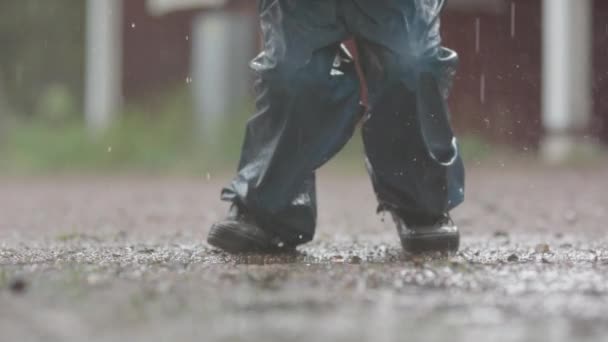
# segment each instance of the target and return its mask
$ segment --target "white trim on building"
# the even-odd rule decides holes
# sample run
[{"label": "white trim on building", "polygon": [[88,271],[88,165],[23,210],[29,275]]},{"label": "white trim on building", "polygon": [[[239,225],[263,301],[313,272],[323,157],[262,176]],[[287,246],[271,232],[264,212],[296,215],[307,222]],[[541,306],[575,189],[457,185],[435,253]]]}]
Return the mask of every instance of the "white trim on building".
[{"label": "white trim on building", "polygon": [[161,16],[175,11],[196,9],[197,8],[205,8],[214,7],[218,8],[224,6],[227,2],[227,0],[147,0],[146,4],[148,12],[154,15]]}]

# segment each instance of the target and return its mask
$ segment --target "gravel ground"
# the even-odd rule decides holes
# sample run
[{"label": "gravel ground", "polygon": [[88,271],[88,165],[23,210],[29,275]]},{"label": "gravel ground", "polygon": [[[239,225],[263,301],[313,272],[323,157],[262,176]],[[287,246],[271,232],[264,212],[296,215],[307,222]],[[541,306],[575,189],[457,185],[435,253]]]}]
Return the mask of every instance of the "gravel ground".
[{"label": "gravel ground", "polygon": [[453,213],[463,232],[462,250],[451,258],[403,256],[391,223],[374,213],[375,203],[368,180],[362,175],[339,176],[333,171],[320,175],[320,222],[316,239],[292,255],[273,256],[257,255],[233,257],[211,248],[203,241],[209,224],[222,216],[227,206],[216,199],[225,178],[197,179],[110,177],[0,179],[0,341],[370,341],[422,340],[445,341],[495,340],[500,341],[605,341],[608,333],[608,239],[604,233],[608,219],[608,164],[557,169],[520,163],[503,167],[499,164],[471,169],[467,203]]}]

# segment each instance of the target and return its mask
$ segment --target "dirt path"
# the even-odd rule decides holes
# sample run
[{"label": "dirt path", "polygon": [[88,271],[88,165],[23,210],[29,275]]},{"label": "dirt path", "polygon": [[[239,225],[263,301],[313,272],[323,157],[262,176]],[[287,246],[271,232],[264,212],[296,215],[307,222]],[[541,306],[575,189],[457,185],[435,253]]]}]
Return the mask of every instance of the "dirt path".
[{"label": "dirt path", "polygon": [[216,197],[225,179],[170,179],[121,177],[115,178],[0,179],[0,340],[67,341],[253,341],[393,341],[397,340],[466,341],[476,340],[521,341],[545,340],[560,341],[580,340],[603,341],[608,331],[608,177],[608,166],[561,169],[519,166],[473,169],[469,176],[468,202],[453,214],[464,232],[461,252],[451,259],[424,259],[402,256],[392,225],[374,214],[375,202],[366,177],[354,175],[342,178],[330,173],[320,175],[320,222],[316,241],[301,248],[297,255],[232,257],[213,250],[203,242],[208,225],[227,209]]}]

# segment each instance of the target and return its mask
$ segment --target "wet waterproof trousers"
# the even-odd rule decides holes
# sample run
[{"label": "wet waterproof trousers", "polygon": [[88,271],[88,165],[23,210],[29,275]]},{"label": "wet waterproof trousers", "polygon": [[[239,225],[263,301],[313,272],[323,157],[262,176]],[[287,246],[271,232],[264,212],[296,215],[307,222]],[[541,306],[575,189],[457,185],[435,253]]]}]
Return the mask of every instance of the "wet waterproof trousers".
[{"label": "wet waterproof trousers", "polygon": [[[439,15],[445,5],[445,0],[261,0],[258,5],[264,44],[263,52],[250,63],[257,76],[255,87],[257,112],[248,122],[237,175],[223,191],[221,199],[233,202],[255,218],[262,228],[276,235],[286,243],[296,245],[313,239],[317,216],[314,172],[344,146],[361,120],[367,165],[379,203],[379,210],[394,210],[405,216],[412,215],[438,216],[460,204],[464,197],[464,169],[450,124],[446,100],[458,58],[455,52],[441,46]],[[346,38],[355,39],[369,97],[367,110],[362,107],[360,82],[354,63],[339,45]]]}]

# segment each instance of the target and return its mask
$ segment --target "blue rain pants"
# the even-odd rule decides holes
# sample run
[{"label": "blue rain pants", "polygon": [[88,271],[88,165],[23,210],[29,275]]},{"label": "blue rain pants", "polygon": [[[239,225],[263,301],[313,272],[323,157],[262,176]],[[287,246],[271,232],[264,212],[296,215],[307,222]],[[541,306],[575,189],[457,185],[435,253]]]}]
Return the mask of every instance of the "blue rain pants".
[{"label": "blue rain pants", "polygon": [[[406,217],[410,215],[437,216],[447,212],[464,200],[464,168],[449,120],[450,115],[446,101],[458,60],[457,54],[441,45],[439,16],[445,6],[445,0],[261,0],[258,5],[264,45],[263,50],[250,64],[257,76],[255,84],[256,112],[248,122],[237,175],[222,193],[222,199],[233,202],[255,218],[259,225],[289,244],[297,245],[313,239],[317,215],[315,185],[315,171],[339,151],[348,141],[361,120],[367,166],[379,204],[379,210],[393,210]],[[357,42],[360,63],[369,93],[369,105],[365,109],[361,103],[360,79],[348,52],[341,48],[341,41],[351,38]]]}]

